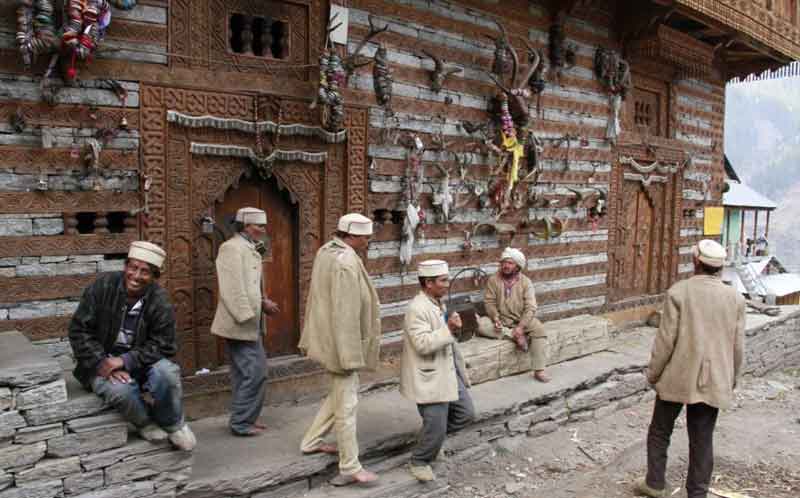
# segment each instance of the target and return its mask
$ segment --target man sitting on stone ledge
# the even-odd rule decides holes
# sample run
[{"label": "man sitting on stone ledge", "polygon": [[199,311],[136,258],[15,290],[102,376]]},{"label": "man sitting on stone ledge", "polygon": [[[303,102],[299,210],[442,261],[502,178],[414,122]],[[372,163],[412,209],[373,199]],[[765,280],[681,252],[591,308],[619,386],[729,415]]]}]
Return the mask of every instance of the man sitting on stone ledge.
[{"label": "man sitting on stone ledge", "polygon": [[84,387],[100,396],[107,403],[116,407],[127,420],[137,427],[141,436],[150,441],[169,439],[177,448],[187,451],[192,450],[196,443],[195,436],[184,420],[179,366],[170,360],[177,352],[175,316],[166,291],[157,284],[166,254],[158,245],[137,240],[131,244],[123,271],[102,275],[86,289],[69,325],[69,338],[77,364],[74,374]]},{"label": "man sitting on stone ledge", "polygon": [[502,252],[499,271],[488,279],[484,297],[487,316],[478,318],[478,334],[488,338],[499,339],[505,338],[514,341],[518,349],[525,352],[530,350],[535,380],[546,383],[552,379],[545,371],[547,359],[547,335],[542,323],[535,317],[537,305],[533,283],[523,272],[526,267],[526,257],[520,250],[509,247]]}]

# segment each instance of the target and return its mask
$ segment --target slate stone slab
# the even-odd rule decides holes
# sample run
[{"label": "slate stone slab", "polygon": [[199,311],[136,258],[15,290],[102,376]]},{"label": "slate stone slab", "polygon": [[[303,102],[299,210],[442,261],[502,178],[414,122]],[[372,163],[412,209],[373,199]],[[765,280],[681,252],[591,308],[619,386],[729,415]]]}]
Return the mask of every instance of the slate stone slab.
[{"label": "slate stone slab", "polygon": [[151,453],[130,458],[105,468],[105,477],[107,485],[153,477],[162,473],[170,474],[191,467],[193,461],[191,453],[166,449],[158,453]]},{"label": "slate stone slab", "polygon": [[27,426],[25,418],[17,411],[0,412],[0,440],[14,435],[17,429],[22,428]]},{"label": "slate stone slab", "polygon": [[117,412],[109,412],[94,416],[79,418],[67,421],[66,425],[69,432],[80,433],[92,431],[107,428],[113,428],[122,426],[127,427],[127,421]]},{"label": "slate stone slab", "polygon": [[65,380],[63,378],[52,382],[44,384],[18,392],[16,398],[17,409],[21,410],[59,403],[63,403],[67,401],[67,392]]},{"label": "slate stone slab", "polygon": [[81,456],[81,463],[84,470],[89,471],[109,466],[135,455],[139,455],[154,452],[159,452],[171,446],[168,442],[153,443],[139,439],[135,439],[124,446],[114,449],[98,453]]},{"label": "slate stone slab", "polygon": [[14,398],[13,393],[10,389],[6,387],[2,387],[0,390],[0,411],[10,410],[14,408]]},{"label": "slate stone slab", "polygon": [[0,386],[23,387],[30,387],[56,380],[61,377],[61,371],[58,362],[34,348],[26,337],[17,331],[0,333]]},{"label": "slate stone slab", "polygon": [[52,438],[62,436],[64,435],[64,428],[62,423],[56,423],[42,426],[27,427],[17,430],[17,431],[14,437],[14,443],[19,444],[30,444],[41,441],[45,441]]},{"label": "slate stone slab", "polygon": [[63,488],[61,480],[54,480],[50,481],[33,483],[29,486],[10,488],[0,493],[0,498],[54,498],[62,494]]},{"label": "slate stone slab", "polygon": [[15,481],[17,486],[22,486],[39,481],[51,480],[63,477],[81,471],[79,456],[60,459],[45,459],[36,464],[34,468],[26,471],[20,472],[15,475]]},{"label": "slate stone slab", "polygon": [[51,439],[47,441],[47,455],[51,457],[63,458],[71,456],[102,452],[106,450],[123,446],[126,444],[128,435],[127,427],[121,426],[109,427],[96,430],[79,433],[71,433],[61,437]]},{"label": "slate stone slab", "polygon": [[[79,495],[73,498],[138,498],[151,496],[155,490],[154,483],[150,481],[141,481],[93,491]],[[0,494],[0,498],[4,498]]]},{"label": "slate stone slab", "polygon": [[44,441],[28,445],[13,445],[0,451],[0,469],[8,469],[14,467],[21,467],[34,464],[40,460],[45,456],[47,445]]},{"label": "slate stone slab", "polygon": [[100,470],[84,473],[78,473],[66,477],[63,482],[65,494],[72,495],[88,492],[100,488],[104,486],[104,472]]},{"label": "slate stone slab", "polygon": [[49,405],[26,410],[23,414],[29,425],[44,425],[96,414],[106,408],[104,402],[97,396],[92,393],[86,393],[76,398],[71,399],[66,402]]},{"label": "slate stone slab", "polygon": [[10,474],[0,470],[0,491],[9,488],[13,483],[13,476]]}]

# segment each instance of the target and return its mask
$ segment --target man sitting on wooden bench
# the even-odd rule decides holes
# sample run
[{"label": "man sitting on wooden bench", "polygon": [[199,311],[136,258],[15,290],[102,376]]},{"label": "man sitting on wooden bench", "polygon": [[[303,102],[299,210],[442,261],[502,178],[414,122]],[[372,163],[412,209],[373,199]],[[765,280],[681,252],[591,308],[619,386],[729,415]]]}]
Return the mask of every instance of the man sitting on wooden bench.
[{"label": "man sitting on wooden bench", "polygon": [[493,339],[508,339],[514,341],[518,349],[525,352],[530,350],[535,380],[546,383],[552,379],[545,371],[547,359],[547,335],[541,322],[535,317],[537,305],[533,283],[523,272],[526,267],[526,257],[520,250],[509,247],[502,252],[499,271],[488,279],[484,297],[487,316],[478,318],[478,334]]}]

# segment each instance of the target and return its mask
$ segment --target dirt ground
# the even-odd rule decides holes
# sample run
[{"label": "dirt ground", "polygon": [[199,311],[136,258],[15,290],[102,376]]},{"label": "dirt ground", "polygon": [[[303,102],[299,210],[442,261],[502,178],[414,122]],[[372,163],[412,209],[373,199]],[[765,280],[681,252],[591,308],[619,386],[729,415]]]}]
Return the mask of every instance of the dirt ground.
[{"label": "dirt ground", "polygon": [[[537,438],[520,437],[499,439],[472,449],[455,457],[445,457],[438,465],[438,473],[447,475],[451,487],[446,496],[453,498],[605,498],[633,496],[632,483],[645,473],[645,438],[653,403],[647,402],[614,413],[602,419],[568,425],[553,433]],[[800,498],[800,369],[776,372],[762,378],[745,378],[736,393],[735,407],[720,414],[715,435],[715,465],[711,487],[721,494],[710,493],[709,498],[735,492],[750,498]],[[678,421],[671,445],[667,478],[669,493],[676,498],[685,498],[684,484],[688,455],[684,412]]]}]

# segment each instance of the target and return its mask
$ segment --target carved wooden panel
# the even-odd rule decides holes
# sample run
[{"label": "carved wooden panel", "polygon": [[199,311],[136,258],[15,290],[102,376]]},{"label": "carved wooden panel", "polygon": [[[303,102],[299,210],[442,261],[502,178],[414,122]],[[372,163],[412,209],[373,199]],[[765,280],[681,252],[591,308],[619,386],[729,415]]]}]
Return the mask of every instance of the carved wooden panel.
[{"label": "carved wooden panel", "polygon": [[[187,374],[196,368],[215,366],[220,362],[215,340],[209,331],[217,301],[214,261],[217,242],[200,231],[199,219],[253,168],[245,159],[191,155],[188,145],[193,141],[254,146],[255,136],[241,132],[210,129],[188,129],[166,122],[166,110],[174,110],[195,115],[209,114],[227,118],[253,119],[256,106],[261,120],[281,116],[282,121],[312,124],[315,118],[308,110],[308,102],[281,97],[245,95],[144,85],[142,89],[141,119],[143,174],[153,180],[149,196],[150,214],[144,227],[145,237],[168,248],[169,260],[162,279],[171,294],[178,316],[178,329],[182,351],[179,359]],[[279,138],[281,146],[294,149],[327,151],[329,160],[323,165],[278,162],[274,166],[274,176],[279,187],[287,191],[298,209],[297,292],[299,297],[298,316],[302,320],[314,256],[318,248],[332,233],[338,219],[347,209],[365,210],[367,179],[366,162],[367,108],[347,108],[348,143],[326,145],[313,137],[283,136]]]},{"label": "carved wooden panel", "polygon": [[[677,270],[680,222],[681,182],[682,170],[678,168],[645,171],[619,160],[613,167],[609,196],[608,284],[610,288],[609,301],[616,301],[640,295],[657,294],[666,290],[675,280]],[[621,157],[632,152],[645,168],[652,167],[652,159],[637,155],[635,150],[622,147],[620,151]]]},{"label": "carved wooden panel", "polygon": [[0,237],[0,258],[27,256],[50,256],[88,254],[103,254],[126,253],[131,242],[138,239],[136,234],[122,233],[120,234],[65,236],[45,236],[23,237],[12,236]]},{"label": "carved wooden panel", "polygon": [[139,205],[139,194],[135,192],[125,192],[117,193],[112,191],[86,192],[52,191],[40,192],[6,192],[0,193],[0,213],[50,213],[108,211],[124,211],[136,209]]},{"label": "carved wooden panel", "polygon": [[[17,173],[54,173],[84,168],[80,158],[72,158],[70,149],[59,148],[45,149],[38,147],[0,146],[0,167],[12,169]],[[105,168],[111,168],[119,170],[137,170],[139,166],[139,159],[136,151],[130,150],[105,149],[100,156],[100,167]]]},{"label": "carved wooden panel", "polygon": [[98,274],[86,274],[84,275],[66,275],[43,277],[0,277],[0,289],[3,289],[3,303],[13,303],[37,300],[63,299],[81,296],[85,288],[97,279]]}]

